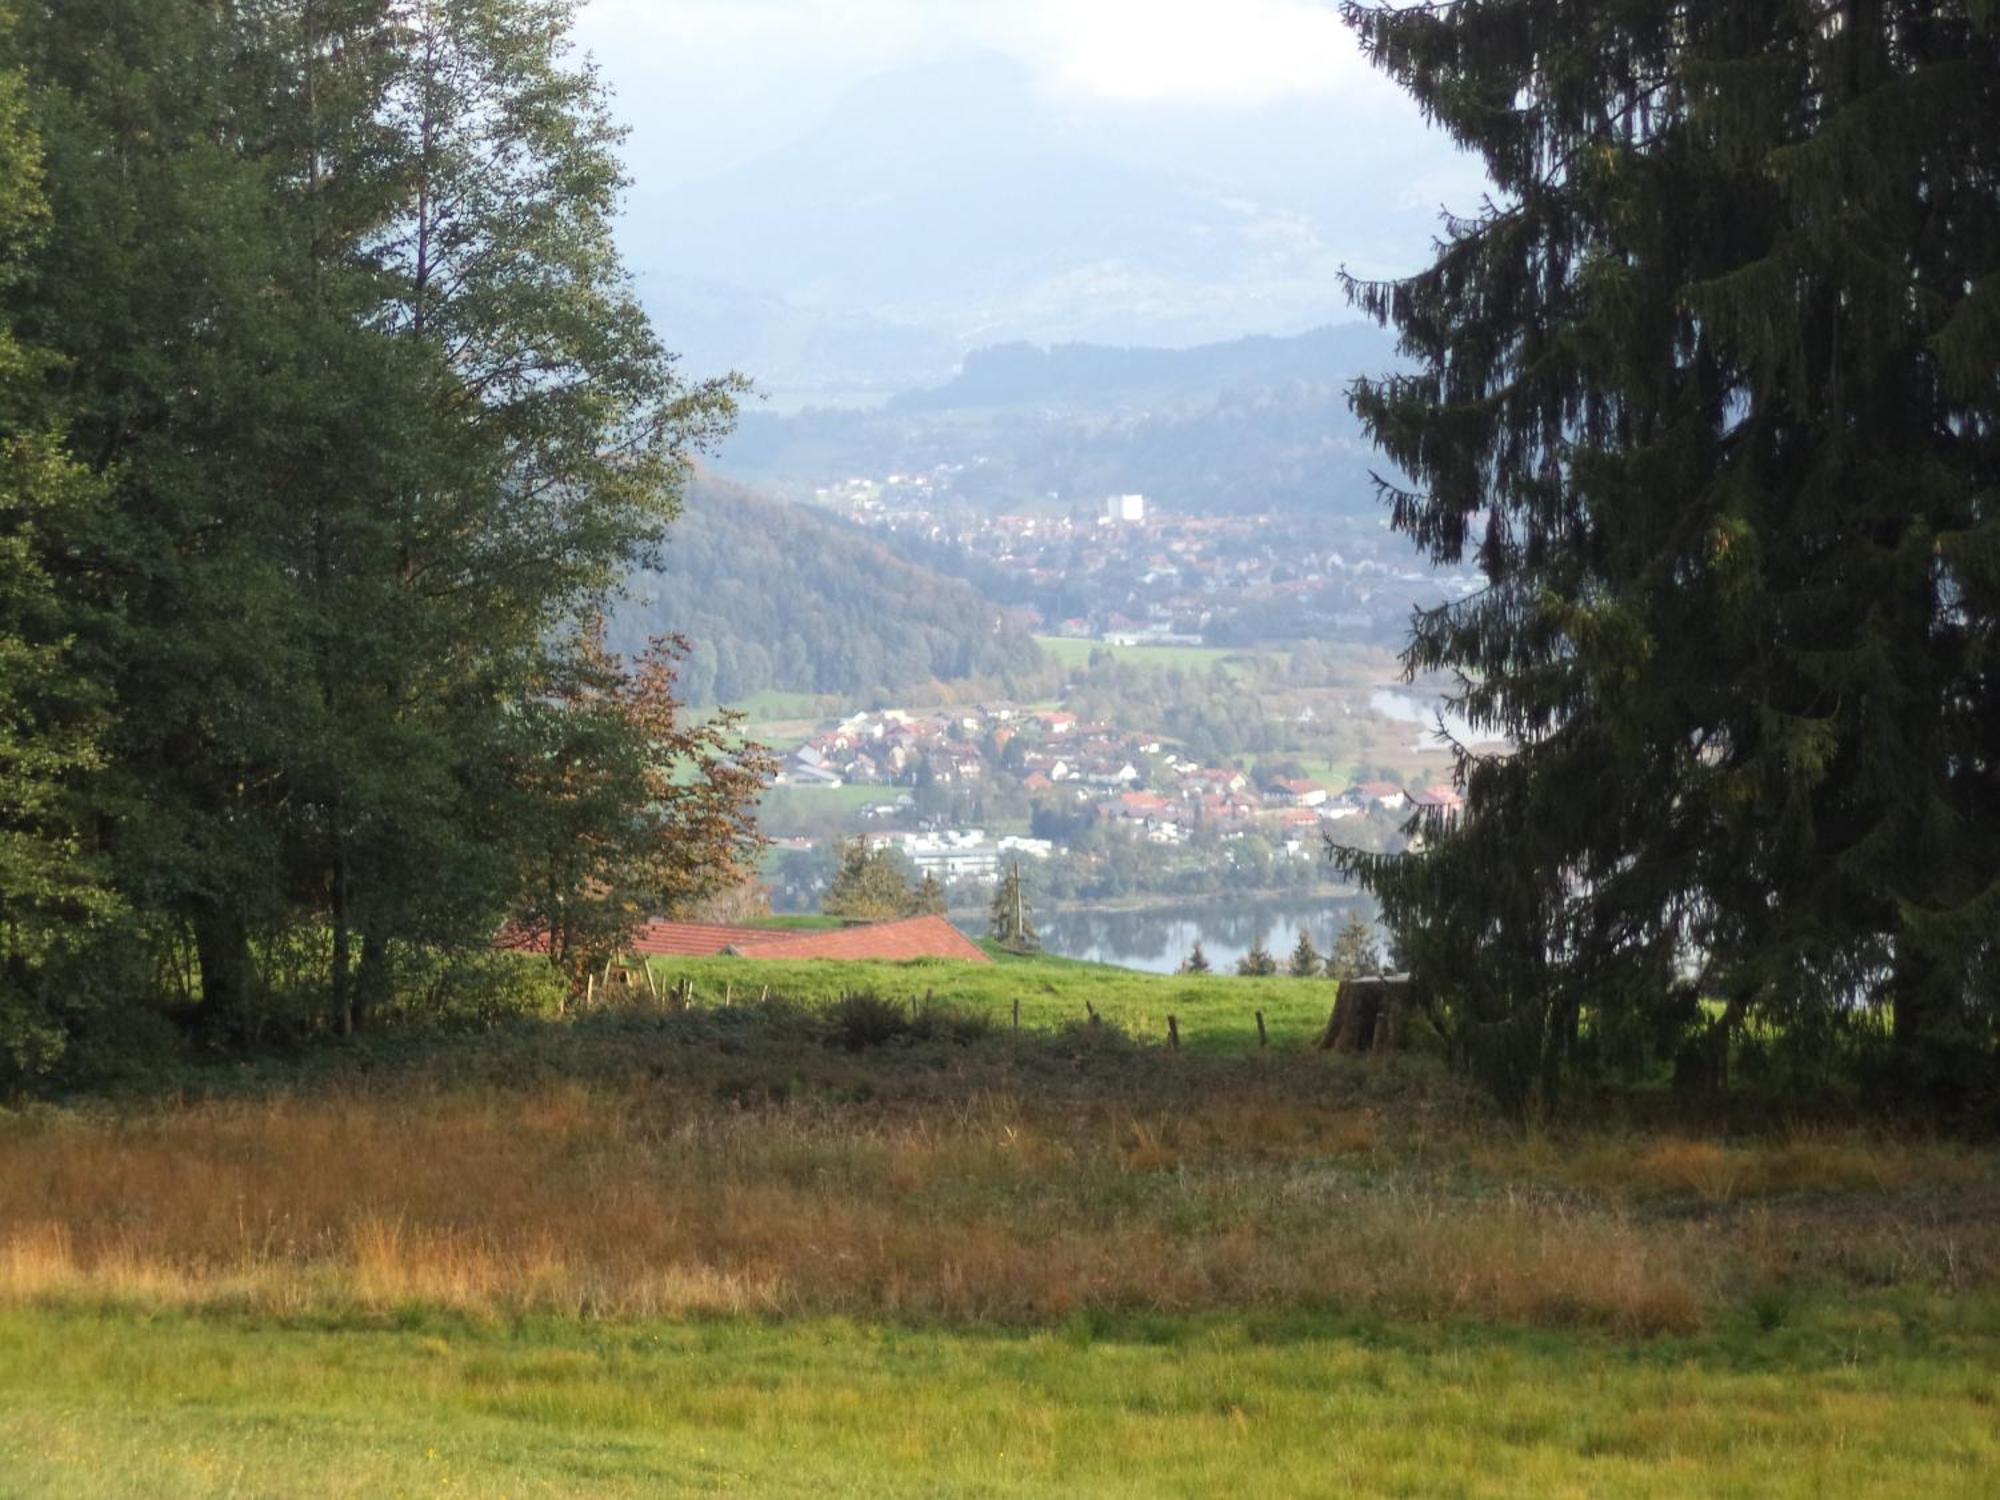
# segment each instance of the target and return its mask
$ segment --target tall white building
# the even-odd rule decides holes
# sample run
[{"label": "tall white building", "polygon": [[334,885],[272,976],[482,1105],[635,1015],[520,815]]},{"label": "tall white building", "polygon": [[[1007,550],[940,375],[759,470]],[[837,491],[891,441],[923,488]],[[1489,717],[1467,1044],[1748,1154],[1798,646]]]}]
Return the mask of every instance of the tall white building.
[{"label": "tall white building", "polygon": [[1135,493],[1110,496],[1105,502],[1105,519],[1114,522],[1142,522],[1145,517],[1145,496]]}]

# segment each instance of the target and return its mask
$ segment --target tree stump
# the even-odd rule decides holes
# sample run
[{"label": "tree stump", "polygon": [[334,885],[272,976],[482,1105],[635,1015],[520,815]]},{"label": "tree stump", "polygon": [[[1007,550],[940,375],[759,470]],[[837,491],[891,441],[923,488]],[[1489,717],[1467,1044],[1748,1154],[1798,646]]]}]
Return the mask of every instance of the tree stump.
[{"label": "tree stump", "polygon": [[1353,1054],[1394,1051],[1399,1038],[1401,1014],[1410,992],[1408,975],[1349,979],[1340,981],[1335,1003],[1319,1048]]}]

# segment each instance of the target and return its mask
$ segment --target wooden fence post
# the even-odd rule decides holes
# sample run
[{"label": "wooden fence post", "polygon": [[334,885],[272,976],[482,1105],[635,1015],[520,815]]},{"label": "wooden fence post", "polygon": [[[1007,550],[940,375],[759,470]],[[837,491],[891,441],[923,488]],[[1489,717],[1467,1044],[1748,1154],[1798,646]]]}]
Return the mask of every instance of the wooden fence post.
[{"label": "wooden fence post", "polygon": [[1180,1038],[1177,1017],[1169,1013],[1167,1020],[1169,1041],[1171,1049],[1178,1050],[1180,1046]]},{"label": "wooden fence post", "polygon": [[1013,999],[1012,1006],[1012,1021],[1013,1029],[1018,1032],[1020,1028],[1021,1004],[1018,996]]},{"label": "wooden fence post", "polygon": [[1264,1014],[1261,1010],[1255,1011],[1255,1016],[1260,1048],[1267,1047],[1268,1039]]}]

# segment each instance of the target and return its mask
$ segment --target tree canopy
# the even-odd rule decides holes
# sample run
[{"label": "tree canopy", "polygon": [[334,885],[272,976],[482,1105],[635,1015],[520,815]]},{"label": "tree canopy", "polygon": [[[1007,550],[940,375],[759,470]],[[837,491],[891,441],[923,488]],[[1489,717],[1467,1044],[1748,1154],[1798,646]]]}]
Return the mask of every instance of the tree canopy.
[{"label": "tree canopy", "polygon": [[1385,485],[1394,525],[1441,563],[1477,559],[1486,587],[1416,619],[1407,667],[1457,674],[1455,709],[1512,739],[1512,754],[1461,755],[1464,818],[1432,818],[1413,857],[1347,857],[1375,890],[1420,988],[1452,1010],[1460,1046],[1515,1103],[1548,1104],[1577,1069],[1677,1058],[1683,1082],[1709,1082],[1757,1019],[1767,1061],[1816,1068],[1843,1054],[1884,1094],[1960,1103],[1989,1085],[2000,1002],[2000,19],[1990,0],[1490,1],[1419,6],[1346,5],[1369,55],[1489,169],[1496,194],[1477,214],[1449,222],[1434,265],[1403,282],[1351,284],[1361,307],[1397,328],[1410,371],[1357,385],[1355,409],[1403,477]]},{"label": "tree canopy", "polygon": [[[135,999],[191,1016],[212,1039],[244,1036],[278,1014],[288,1027],[357,1026],[388,997],[399,952],[483,951],[509,915],[531,926],[555,900],[535,836],[559,822],[593,855],[574,861],[570,908],[609,897],[656,910],[736,878],[760,758],[724,725],[698,731],[672,718],[668,658],[613,662],[591,631],[609,590],[653,553],[679,505],[689,460],[733,419],[735,382],[686,382],[645,321],[611,241],[622,178],[602,86],[569,47],[572,0],[246,0],[67,0],[26,6],[0,38],[0,757],[0,908],[14,993],[36,990],[46,915],[122,914],[104,951],[141,953],[152,976]],[[564,749],[585,738],[600,752],[594,798],[556,774]],[[33,1023],[40,1041],[12,1048],[17,1066],[51,1067],[67,1024]],[[283,1007],[272,1004],[279,969],[307,976]]]}]

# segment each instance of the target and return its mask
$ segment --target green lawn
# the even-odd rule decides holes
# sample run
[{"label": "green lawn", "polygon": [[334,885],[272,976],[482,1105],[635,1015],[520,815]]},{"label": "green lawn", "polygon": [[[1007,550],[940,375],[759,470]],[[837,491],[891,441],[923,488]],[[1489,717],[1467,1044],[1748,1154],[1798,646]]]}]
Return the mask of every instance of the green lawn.
[{"label": "green lawn", "polygon": [[403,1327],[379,1328],[164,1314],[135,1319],[76,1309],[0,1311],[0,1492],[10,1497],[425,1496],[1048,1496],[1919,1497],[1990,1497],[2000,1465],[1993,1330],[1924,1329],[1864,1312],[1767,1339],[1746,1333],[1638,1347],[1593,1338],[1201,1319],[1021,1332],[953,1331],[836,1321],[478,1326],[410,1314]]},{"label": "green lawn", "polygon": [[1330,981],[1226,976],[1165,976],[1059,958],[1021,958],[991,950],[999,959],[993,966],[939,960],[905,963],[756,961],[737,958],[652,960],[664,986],[691,979],[699,1002],[713,1003],[727,994],[745,1000],[764,991],[806,1004],[827,1003],[849,993],[866,992],[901,1001],[933,1000],[986,1014],[1002,1024],[1011,1024],[1013,1001],[1020,1000],[1023,1028],[1046,1031],[1088,1019],[1090,1008],[1136,1037],[1164,1040],[1169,1014],[1176,1017],[1184,1044],[1209,1050],[1245,1050],[1257,1047],[1256,1013],[1262,1010],[1271,1046],[1300,1046],[1315,1040],[1327,1022],[1336,988]]},{"label": "green lawn", "polygon": [[808,815],[833,810],[845,813],[857,812],[870,804],[892,802],[903,790],[896,787],[848,784],[834,787],[797,785],[768,788],[763,794],[760,804],[760,821],[769,827],[783,827],[788,816]]},{"label": "green lawn", "polygon": [[1244,653],[1230,649],[1173,645],[1110,645],[1105,642],[1048,636],[1036,636],[1037,644],[1057,662],[1065,667],[1078,668],[1087,666],[1092,654],[1099,651],[1109,652],[1116,659],[1168,669],[1177,667],[1192,671],[1206,671],[1217,665],[1232,662],[1242,657]]},{"label": "green lawn", "polygon": [[826,699],[814,694],[768,690],[753,695],[729,706],[743,713],[751,724],[775,721],[788,721],[820,717]]},{"label": "green lawn", "polygon": [[1246,763],[1252,771],[1265,762],[1295,763],[1302,769],[1307,779],[1318,781],[1336,795],[1353,783],[1359,767],[1353,759],[1336,759],[1317,752],[1301,751],[1281,751],[1248,757]]}]

